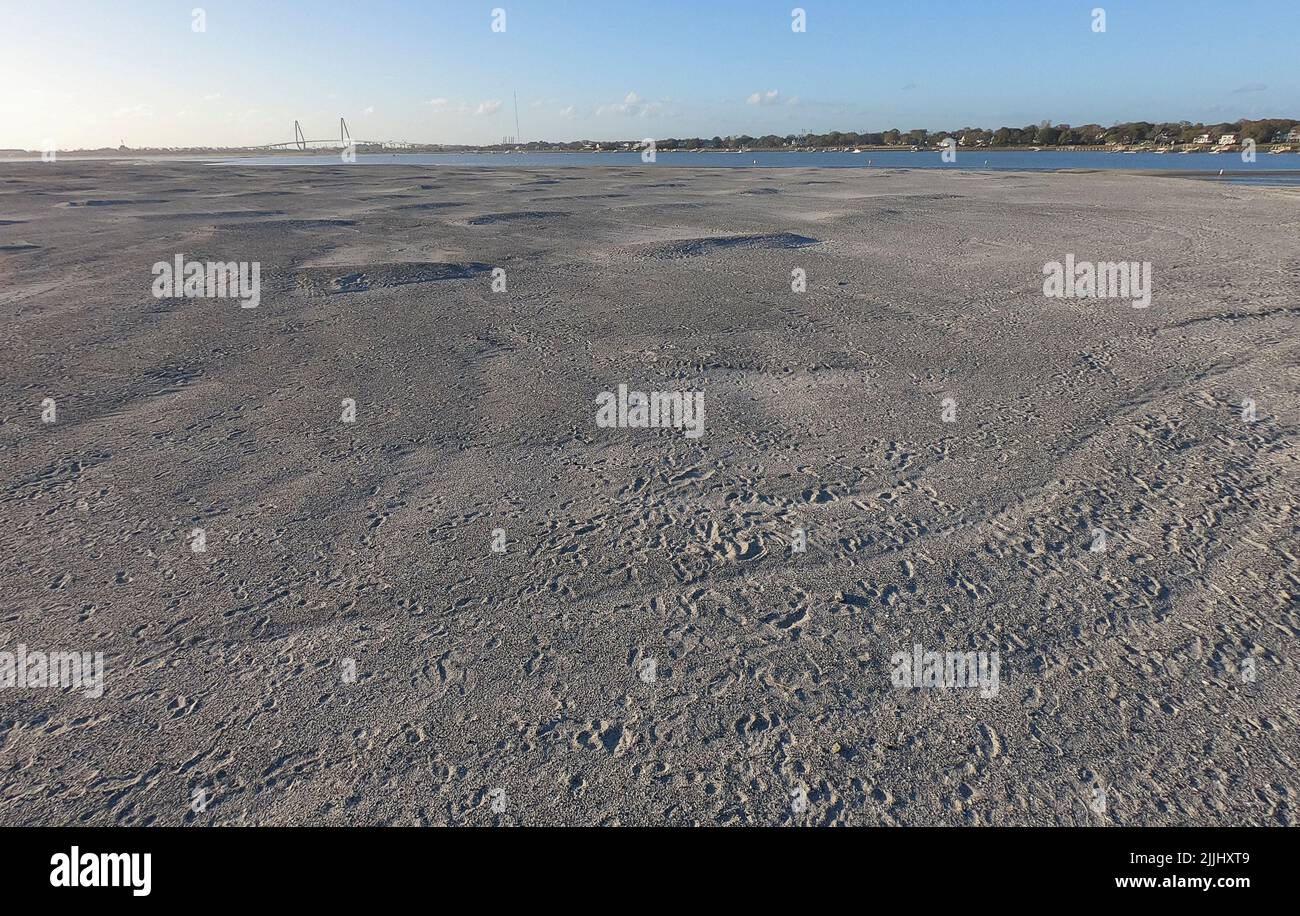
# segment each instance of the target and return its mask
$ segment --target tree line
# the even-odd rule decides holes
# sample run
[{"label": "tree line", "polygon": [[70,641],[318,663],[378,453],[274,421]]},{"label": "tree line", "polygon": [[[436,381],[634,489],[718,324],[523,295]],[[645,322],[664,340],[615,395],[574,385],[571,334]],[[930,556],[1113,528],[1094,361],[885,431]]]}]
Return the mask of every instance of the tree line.
[{"label": "tree line", "polygon": [[[933,132],[923,129],[904,131],[893,129],[881,132],[839,132],[752,136],[746,135],[705,138],[676,138],[656,139],[656,148],[664,150],[726,149],[825,148],[876,146],[933,147],[952,137],[963,146],[1005,147],[1030,146],[1101,146],[1113,144],[1127,145],[1145,143],[1160,145],[1191,143],[1208,134],[1212,142],[1226,134],[1236,134],[1239,140],[1250,139],[1260,144],[1284,141],[1289,133],[1300,125],[1300,121],[1289,119],[1243,120],[1206,125],[1187,121],[1157,123],[1141,121],[1118,124],[1108,127],[1095,124],[1076,126],[1046,122],[1018,128],[1005,126],[995,129],[968,127],[955,130]],[[539,141],[527,144],[528,149],[581,149],[593,145],[593,141],[549,143]],[[635,146],[639,141],[629,140],[622,145]],[[605,148],[616,144],[602,143]]]}]

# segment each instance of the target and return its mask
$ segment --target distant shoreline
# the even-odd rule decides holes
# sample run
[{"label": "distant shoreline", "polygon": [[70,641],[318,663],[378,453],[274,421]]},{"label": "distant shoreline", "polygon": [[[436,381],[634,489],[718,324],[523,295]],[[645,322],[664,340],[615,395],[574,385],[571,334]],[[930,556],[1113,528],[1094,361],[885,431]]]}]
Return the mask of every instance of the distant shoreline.
[{"label": "distant shoreline", "polygon": [[[327,146],[302,150],[251,148],[214,149],[175,149],[57,150],[56,155],[61,158],[118,160],[143,158],[202,159],[264,157],[295,157],[335,153],[344,148]],[[978,153],[1155,153],[1168,154],[1201,153],[1240,154],[1241,146],[1214,147],[1187,145],[1166,147],[1106,146],[1053,146],[1031,147],[1019,146],[956,147],[955,152],[962,155]],[[635,153],[638,149],[615,149],[581,150],[557,148],[540,149],[489,147],[422,147],[392,148],[358,144],[356,150],[359,155],[393,154],[440,155],[547,155],[554,154],[601,155]],[[935,154],[943,152],[940,147],[876,146],[859,146],[852,147],[802,148],[781,147],[711,148],[684,149],[658,148],[655,155],[735,154],[754,153],[813,154],[868,152]],[[0,161],[25,161],[41,158],[41,151],[3,150],[0,154]],[[1257,145],[1257,154],[1272,155],[1274,149],[1300,153],[1300,148],[1285,143]]]},{"label": "distant shoreline", "polygon": [[[198,148],[186,149],[145,148],[139,149],[59,149],[55,155],[69,159],[139,159],[146,156],[161,159],[246,159],[251,156],[308,156],[342,151],[343,146],[302,149],[268,149],[261,147],[213,149]],[[585,156],[640,152],[639,148],[593,149],[494,147],[455,147],[423,146],[392,148],[369,144],[357,144],[356,151],[360,155],[440,155],[529,156],[574,153]],[[1240,153],[1243,149],[1237,144],[1222,147],[1199,144],[1176,144],[1164,147],[1132,146],[958,147],[953,151],[965,155],[981,152],[1014,153],[1162,153],[1169,155],[1188,153]],[[940,147],[880,146],[856,146],[852,147],[766,147],[681,149],[672,147],[655,149],[655,156],[708,154],[734,156],[746,153],[843,153],[847,152],[932,153],[945,152]],[[18,161],[38,159],[43,155],[38,149],[3,149],[0,153],[0,161]],[[1274,149],[1281,149],[1283,156],[1288,152],[1300,152],[1300,147],[1290,143],[1260,143],[1255,150],[1262,155],[1273,155]]]}]

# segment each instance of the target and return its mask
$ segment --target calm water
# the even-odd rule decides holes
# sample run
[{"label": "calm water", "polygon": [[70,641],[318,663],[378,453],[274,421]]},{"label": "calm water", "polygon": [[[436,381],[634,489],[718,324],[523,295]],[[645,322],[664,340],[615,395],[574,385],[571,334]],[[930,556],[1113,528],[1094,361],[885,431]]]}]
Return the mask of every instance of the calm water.
[{"label": "calm water", "polygon": [[[643,163],[639,153],[536,153],[358,154],[357,164],[394,164],[428,166],[538,167],[591,166],[655,167],[866,168],[928,168],[961,170],[984,169],[999,171],[1045,171],[1063,169],[1118,169],[1216,173],[1223,169],[1228,180],[1256,183],[1300,185],[1300,154],[1259,154],[1255,163],[1244,163],[1238,153],[1211,154],[1205,153],[1182,154],[1077,152],[958,152],[955,164],[942,162],[939,152],[798,153],[794,152],[688,153],[660,151],[654,164]],[[342,164],[339,153],[322,152],[217,160],[223,164],[284,166]]]}]

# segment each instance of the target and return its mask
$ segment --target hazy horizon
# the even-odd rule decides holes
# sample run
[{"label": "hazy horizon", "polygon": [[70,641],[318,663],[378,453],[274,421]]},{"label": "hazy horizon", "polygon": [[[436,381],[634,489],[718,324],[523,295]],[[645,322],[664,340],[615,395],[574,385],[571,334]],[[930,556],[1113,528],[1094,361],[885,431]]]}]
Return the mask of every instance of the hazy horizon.
[{"label": "hazy horizon", "polygon": [[[1279,1],[1045,4],[1008,0],[969,7],[937,2],[882,5],[804,1],[806,32],[791,30],[793,2],[723,2],[706,7],[672,0],[649,7],[612,8],[583,1],[556,11],[539,2],[318,4],[144,0],[123,12],[81,2],[0,11],[5,34],[21,37],[0,62],[8,84],[22,87],[0,102],[5,148],[57,148],[249,146],[291,141],[297,119],[311,140],[335,137],[340,115],[356,139],[486,145],[516,134],[513,93],[518,92],[519,139],[557,141],[898,129],[1019,126],[1040,122],[1107,125],[1130,120],[1216,122],[1289,116],[1300,86],[1293,64],[1300,7]],[[1106,31],[1093,31],[1093,8],[1106,9]]]}]

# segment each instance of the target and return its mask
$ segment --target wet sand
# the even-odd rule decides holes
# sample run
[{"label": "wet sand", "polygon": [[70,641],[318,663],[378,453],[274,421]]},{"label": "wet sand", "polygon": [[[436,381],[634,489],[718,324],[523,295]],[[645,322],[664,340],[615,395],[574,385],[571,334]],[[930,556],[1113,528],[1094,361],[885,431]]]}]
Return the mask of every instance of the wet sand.
[{"label": "wet sand", "polygon": [[[1297,407],[1300,400],[1300,213],[1294,192],[1145,175],[788,169],[291,167],[62,161],[0,164],[0,300],[4,329],[0,649],[102,651],[104,689],[0,688],[0,824],[1297,824]],[[1152,262],[1153,305],[1043,297],[1043,264],[1065,258]],[[596,398],[618,388],[705,393],[704,433],[597,426]],[[261,300],[154,298],[151,266],[175,258],[260,264]],[[891,658],[918,645],[937,652],[999,652],[999,690],[895,687]]]}]

